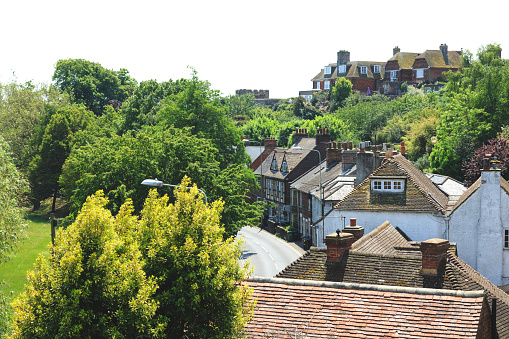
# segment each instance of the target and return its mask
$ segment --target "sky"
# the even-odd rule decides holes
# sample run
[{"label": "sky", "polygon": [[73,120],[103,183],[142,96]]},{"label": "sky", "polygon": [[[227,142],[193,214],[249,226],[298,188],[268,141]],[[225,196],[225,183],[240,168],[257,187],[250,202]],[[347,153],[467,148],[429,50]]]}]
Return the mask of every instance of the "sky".
[{"label": "sky", "polygon": [[80,58],[98,63],[111,70],[127,69],[138,82],[153,79],[161,82],[171,79],[189,78],[191,73],[188,66],[195,67],[200,79],[210,81],[211,87],[226,95],[235,94],[236,89],[260,89],[269,90],[271,98],[287,98],[297,96],[299,91],[312,89],[311,79],[325,66],[335,61],[338,50],[348,50],[352,61],[386,61],[391,58],[393,47],[399,46],[402,52],[422,53],[426,50],[438,50],[441,44],[446,43],[450,50],[469,50],[475,54],[479,47],[492,43],[501,44],[503,58],[509,58],[509,39],[506,7],[502,1],[463,2],[446,0],[421,2],[408,0],[376,1],[367,0],[354,2],[321,0],[307,1],[260,0],[256,1],[228,0],[205,1],[199,0],[161,1],[99,0],[79,1],[62,0],[30,1],[22,0],[10,1],[4,0],[0,6],[0,83],[19,82],[51,83],[55,64],[59,59]]}]

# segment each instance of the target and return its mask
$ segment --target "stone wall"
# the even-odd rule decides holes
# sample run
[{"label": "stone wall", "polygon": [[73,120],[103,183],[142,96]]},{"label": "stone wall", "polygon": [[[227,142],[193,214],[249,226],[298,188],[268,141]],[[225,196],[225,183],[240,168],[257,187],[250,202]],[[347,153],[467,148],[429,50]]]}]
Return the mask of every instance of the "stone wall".
[{"label": "stone wall", "polygon": [[254,95],[255,99],[269,99],[269,90],[254,90],[242,89],[238,89],[240,90],[236,90],[236,95],[240,96],[241,95],[250,94],[250,93]]}]

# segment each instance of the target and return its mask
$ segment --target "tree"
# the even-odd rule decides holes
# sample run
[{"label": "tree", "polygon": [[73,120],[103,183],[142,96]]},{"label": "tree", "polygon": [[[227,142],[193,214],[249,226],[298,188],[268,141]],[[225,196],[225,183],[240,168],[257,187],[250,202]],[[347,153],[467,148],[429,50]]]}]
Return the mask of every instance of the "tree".
[{"label": "tree", "polygon": [[115,214],[126,199],[132,199],[135,210],[139,212],[143,204],[143,197],[148,193],[148,188],[140,184],[146,178],[157,178],[167,183],[179,183],[185,175],[192,177],[201,187],[207,190],[219,170],[219,166],[215,157],[217,150],[205,139],[201,139],[191,135],[188,129],[163,128],[156,126],[141,130],[136,134],[128,133],[121,136],[115,135],[104,138],[98,138],[94,142],[75,148],[68,158],[63,166],[60,182],[64,193],[71,201],[71,214],[76,216],[88,196],[100,189],[104,191],[109,200],[107,207]]},{"label": "tree", "polygon": [[336,110],[337,108],[342,107],[345,100],[352,94],[353,86],[351,82],[347,79],[343,77],[339,77],[336,81],[331,91],[331,112]]},{"label": "tree", "polygon": [[507,169],[509,168],[509,148],[507,139],[498,138],[490,139],[490,140],[477,149],[470,159],[463,162],[462,165],[462,169],[465,173],[465,185],[470,186],[481,176],[482,161],[486,156],[486,154],[491,154],[491,159],[496,158],[500,163],[501,174],[507,181],[508,177]]},{"label": "tree", "polygon": [[216,201],[207,206],[195,186],[190,190],[186,188],[191,186],[188,178],[184,178],[181,183],[181,187],[176,190],[176,202],[168,205],[168,196],[158,198],[155,190],[151,190],[142,212],[142,217],[138,224],[139,234],[139,244],[146,262],[145,267],[146,274],[157,279],[159,287],[156,292],[155,299],[159,305],[157,316],[166,323],[165,336],[169,338],[232,338],[240,335],[252,312],[254,305],[249,299],[250,290],[241,285],[248,273],[248,267],[241,268],[237,261],[242,252],[239,242],[233,238],[223,239],[224,229],[219,225],[224,202]]},{"label": "tree", "polygon": [[127,202],[115,218],[104,207],[107,201],[100,192],[88,199],[76,221],[65,230],[59,232],[48,257],[40,254],[35,266],[35,270],[28,273],[24,292],[15,300],[12,338],[137,338],[145,336],[154,336],[162,329],[161,325],[154,317],[158,304],[153,298],[157,285],[154,278],[149,278],[143,270],[143,260],[137,244],[135,235],[137,220],[132,214],[132,206]]},{"label": "tree", "polygon": [[26,181],[14,165],[9,152],[9,146],[0,135],[0,229],[0,263],[6,261],[8,254],[13,250],[20,239],[26,225],[21,205],[24,193],[28,191],[28,185]]},{"label": "tree", "polygon": [[0,130],[0,134],[10,146],[14,163],[23,173],[27,173],[29,163],[36,152],[39,145],[33,139],[37,138],[38,129],[39,127],[50,110],[64,107],[69,105],[70,101],[68,96],[60,94],[57,88],[53,86],[41,85],[37,86],[29,82],[22,84],[13,82],[8,84],[0,84]]},{"label": "tree", "polygon": [[228,112],[228,108],[220,102],[219,92],[210,88],[210,84],[206,81],[200,81],[197,76],[196,71],[192,70],[192,78],[187,82],[185,90],[179,93],[166,97],[163,102],[164,105],[159,112],[158,116],[160,124],[167,127],[172,126],[176,128],[189,128],[192,133],[198,137],[209,139],[218,151],[217,159],[222,170],[230,164],[249,164],[250,160],[248,156],[245,152],[245,148],[242,141],[243,137],[239,129],[235,127],[232,121],[227,118]]},{"label": "tree", "polygon": [[123,69],[117,72],[106,69],[99,64],[82,59],[63,59],[56,62],[55,71],[52,78],[58,88],[65,92],[72,94],[76,103],[83,104],[97,115],[102,115],[104,106],[110,104],[121,105],[115,101],[121,102],[127,99],[137,82],[129,76],[127,70]]},{"label": "tree", "polygon": [[55,202],[60,188],[58,182],[59,177],[62,171],[62,166],[69,155],[71,150],[74,137],[78,132],[84,130],[95,122],[93,114],[82,106],[73,105],[59,110],[51,116],[48,124],[45,128],[41,143],[38,152],[30,164],[29,173],[29,178],[32,185],[32,193],[35,200],[43,200],[49,197],[53,197],[52,211],[55,207]]}]

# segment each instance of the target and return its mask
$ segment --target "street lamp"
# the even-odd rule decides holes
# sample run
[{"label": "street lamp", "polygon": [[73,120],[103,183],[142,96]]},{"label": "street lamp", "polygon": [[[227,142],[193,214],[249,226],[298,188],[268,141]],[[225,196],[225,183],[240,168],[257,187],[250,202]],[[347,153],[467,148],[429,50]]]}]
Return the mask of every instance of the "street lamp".
[{"label": "street lamp", "polygon": [[[141,184],[143,185],[155,187],[161,187],[165,186],[174,187],[181,187],[183,186],[179,185],[166,184],[161,181],[157,180],[157,178],[155,179],[147,179],[143,180]],[[198,191],[203,194],[206,205],[207,203],[207,197],[204,191],[198,188],[197,189]],[[193,187],[187,187],[186,188],[190,189]]]},{"label": "street lamp", "polygon": [[[322,171],[321,158],[321,154],[318,150],[314,149],[305,149],[299,146],[296,146],[292,148],[296,150],[303,150],[314,151],[318,153],[319,157],[319,164],[320,168],[319,173],[320,183],[319,192],[319,196],[321,196],[321,216],[323,219],[324,215],[324,195],[322,185],[322,177],[321,173]],[[317,240],[317,246],[318,244],[318,238]],[[325,231],[323,228],[323,232]]]}]

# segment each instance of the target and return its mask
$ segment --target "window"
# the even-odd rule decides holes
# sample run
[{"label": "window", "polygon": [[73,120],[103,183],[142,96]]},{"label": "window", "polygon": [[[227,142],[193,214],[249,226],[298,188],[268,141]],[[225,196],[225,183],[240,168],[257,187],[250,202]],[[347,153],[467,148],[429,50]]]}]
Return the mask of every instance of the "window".
[{"label": "window", "polygon": [[504,248],[509,249],[509,229],[505,229],[504,232]]},{"label": "window", "polygon": [[320,82],[316,82],[316,89],[320,89]]},{"label": "window", "polygon": [[391,72],[390,70],[390,81],[397,81],[397,72],[396,70],[392,70]]},{"label": "window", "polygon": [[374,65],[373,68],[373,73],[380,73],[380,65]]},{"label": "window", "polygon": [[276,171],[278,170],[277,165],[277,161],[274,155],[271,165],[270,170],[272,171]]},{"label": "window", "polygon": [[395,193],[402,193],[404,190],[404,179],[400,179],[394,180],[395,179],[390,179],[388,180],[372,180],[371,183],[371,187],[372,191],[378,192]]},{"label": "window", "polygon": [[416,72],[416,78],[424,78],[424,69],[417,69]]},{"label": "window", "polygon": [[363,74],[367,74],[367,66],[361,66],[360,69],[360,73]]},{"label": "window", "polygon": [[324,69],[324,74],[326,75],[330,75],[331,73],[331,66],[325,66]]},{"label": "window", "polygon": [[339,74],[346,73],[346,65],[340,65],[338,68],[338,72]]},{"label": "window", "polygon": [[330,81],[325,81],[324,84],[324,88],[325,90],[329,90],[330,88]]}]

